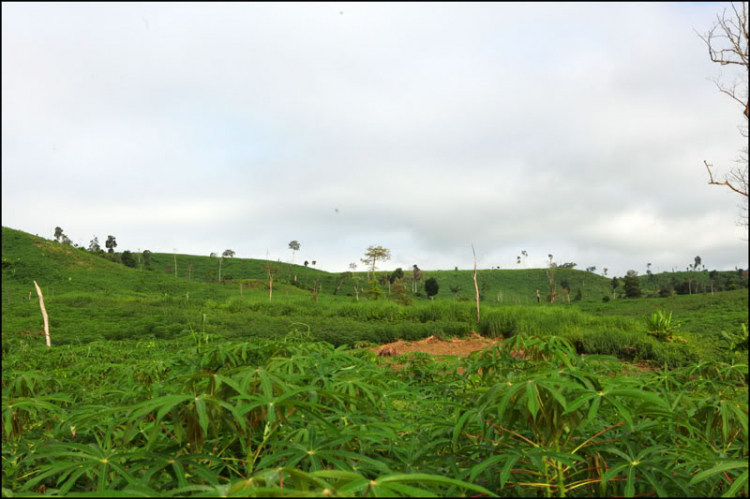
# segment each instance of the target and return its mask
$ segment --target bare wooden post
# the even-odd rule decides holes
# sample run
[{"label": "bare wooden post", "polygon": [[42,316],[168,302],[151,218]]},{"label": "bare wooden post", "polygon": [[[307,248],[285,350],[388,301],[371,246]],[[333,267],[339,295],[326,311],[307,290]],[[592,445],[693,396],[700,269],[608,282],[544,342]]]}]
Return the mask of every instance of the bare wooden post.
[{"label": "bare wooden post", "polygon": [[472,243],[472,250],[474,257],[474,267],[473,278],[475,289],[476,302],[477,312],[477,323],[481,322],[480,321],[480,300],[478,287],[477,280],[477,269],[476,254]]},{"label": "bare wooden post", "polygon": [[40,306],[44,320],[44,327],[47,347],[50,348],[51,346],[50,336],[49,329],[49,322],[48,315],[45,308],[42,291],[36,281],[33,281],[37,291],[39,298]]}]

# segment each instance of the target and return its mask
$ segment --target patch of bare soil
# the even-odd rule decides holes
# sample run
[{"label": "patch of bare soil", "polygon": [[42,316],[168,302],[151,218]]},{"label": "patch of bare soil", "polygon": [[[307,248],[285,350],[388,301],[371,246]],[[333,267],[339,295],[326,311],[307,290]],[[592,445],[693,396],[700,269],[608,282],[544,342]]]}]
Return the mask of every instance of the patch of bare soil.
[{"label": "patch of bare soil", "polygon": [[497,340],[482,337],[474,332],[471,337],[464,339],[454,338],[446,341],[433,336],[414,342],[408,342],[400,340],[395,342],[371,348],[371,350],[381,356],[391,356],[400,355],[413,352],[422,352],[434,355],[444,355],[465,357],[475,351],[484,349],[497,343]]}]

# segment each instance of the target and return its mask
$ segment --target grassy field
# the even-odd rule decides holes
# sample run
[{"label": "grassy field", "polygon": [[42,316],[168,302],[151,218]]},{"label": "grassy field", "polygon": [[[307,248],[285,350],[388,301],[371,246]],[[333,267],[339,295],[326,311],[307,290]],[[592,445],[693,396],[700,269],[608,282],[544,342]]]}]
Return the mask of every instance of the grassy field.
[{"label": "grassy field", "polygon": [[[391,495],[630,496],[747,495],[748,412],[747,397],[747,345],[731,345],[748,321],[748,288],[665,298],[611,299],[610,279],[577,270],[557,269],[555,278],[571,282],[571,300],[580,287],[580,301],[535,304],[535,288],[548,289],[544,269],[479,271],[483,298],[479,323],[474,302],[457,300],[459,295],[474,296],[470,271],[424,271],[422,282],[436,276],[442,289],[434,301],[412,293],[413,305],[398,305],[387,293],[379,300],[356,299],[352,291],[357,277],[279,263],[271,301],[264,260],[225,259],[222,263],[223,282],[218,282],[218,259],[177,254],[178,276],[164,272],[174,255],[153,254],[150,270],[129,268],[93,254],[3,227],[2,337],[3,355],[3,495],[157,495],[176,496]],[[491,349],[439,364],[423,353],[400,358],[398,371],[363,347],[392,341],[469,335],[472,331],[505,341]],[[684,340],[658,341],[647,321],[658,309],[673,313],[670,331]],[[45,348],[33,279],[43,287],[54,347]],[[658,276],[641,279],[647,296],[673,276]],[[730,271],[722,282],[742,286],[741,276]],[[650,364],[655,370],[632,367],[633,362]],[[696,272],[690,279],[710,278],[708,273]],[[309,289],[317,281],[317,298]]]}]

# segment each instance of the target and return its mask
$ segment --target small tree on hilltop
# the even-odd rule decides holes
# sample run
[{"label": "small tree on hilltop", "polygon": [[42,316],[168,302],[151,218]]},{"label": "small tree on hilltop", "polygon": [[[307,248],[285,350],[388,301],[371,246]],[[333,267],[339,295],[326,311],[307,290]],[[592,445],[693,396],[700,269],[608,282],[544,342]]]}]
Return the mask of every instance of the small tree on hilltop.
[{"label": "small tree on hilltop", "polygon": [[624,279],[625,294],[627,298],[639,298],[642,294],[639,285],[638,273],[634,270],[628,270]]},{"label": "small tree on hilltop", "polygon": [[295,256],[296,251],[300,251],[300,244],[297,240],[293,240],[289,243],[288,247],[293,251],[293,259],[292,263],[294,264]]},{"label": "small tree on hilltop", "polygon": [[619,285],[619,281],[617,277],[613,277],[611,281],[611,287],[613,295],[613,299],[617,298],[616,297],[616,290]]},{"label": "small tree on hilltop", "polygon": [[431,277],[425,281],[425,291],[427,295],[432,300],[434,296],[438,294],[439,288],[439,283],[435,277]]},{"label": "small tree on hilltop", "polygon": [[151,251],[149,250],[144,250],[142,254],[144,263],[144,269],[149,270],[150,270],[150,263]]},{"label": "small tree on hilltop", "polygon": [[61,227],[57,226],[54,231],[54,239],[58,242],[60,242],[64,234],[63,235],[63,230]]},{"label": "small tree on hilltop", "polygon": [[94,236],[94,237],[90,242],[88,250],[93,253],[97,253],[101,251],[101,248],[98,241],[98,237]]},{"label": "small tree on hilltop", "polygon": [[230,249],[227,249],[223,252],[222,257],[225,258],[231,258],[235,256],[235,252],[234,251]]},{"label": "small tree on hilltop", "polygon": [[108,237],[105,243],[105,246],[110,254],[114,253],[114,249],[117,245],[116,238],[112,235],[108,235]]}]

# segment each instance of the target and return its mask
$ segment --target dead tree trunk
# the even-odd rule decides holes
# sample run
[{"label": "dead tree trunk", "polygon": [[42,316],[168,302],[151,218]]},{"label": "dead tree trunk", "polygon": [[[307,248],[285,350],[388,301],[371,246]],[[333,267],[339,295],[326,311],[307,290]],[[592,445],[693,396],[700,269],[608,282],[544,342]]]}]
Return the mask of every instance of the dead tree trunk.
[{"label": "dead tree trunk", "polygon": [[474,265],[473,278],[475,289],[476,304],[477,312],[477,323],[481,322],[480,321],[480,299],[478,286],[477,279],[477,269],[476,254],[472,243],[472,250],[474,258]]},{"label": "dead tree trunk", "polygon": [[548,296],[548,300],[550,303],[554,303],[556,295],[556,286],[554,278],[554,271],[555,270],[551,269],[546,271],[547,276],[549,281],[550,288]]},{"label": "dead tree trunk", "polygon": [[47,347],[51,349],[51,344],[49,328],[49,321],[47,312],[44,304],[42,291],[36,281],[33,281],[36,288],[37,294],[38,292],[40,306],[44,321],[44,327]]}]

